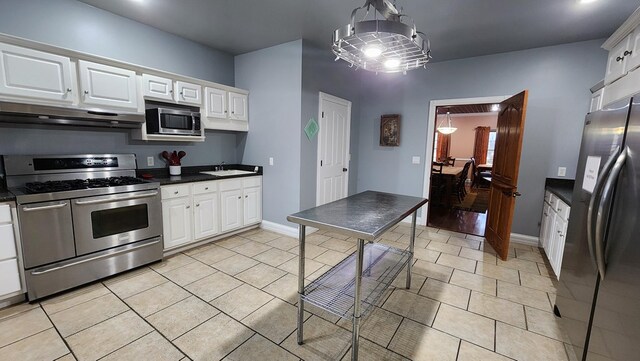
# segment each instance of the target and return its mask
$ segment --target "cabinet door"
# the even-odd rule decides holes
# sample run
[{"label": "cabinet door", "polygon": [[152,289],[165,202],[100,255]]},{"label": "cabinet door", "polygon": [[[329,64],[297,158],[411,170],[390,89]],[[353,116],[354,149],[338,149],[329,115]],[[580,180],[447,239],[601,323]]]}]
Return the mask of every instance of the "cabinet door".
[{"label": "cabinet door", "polygon": [[52,101],[67,103],[72,103],[76,92],[76,87],[72,80],[72,70],[70,58],[6,44],[0,44],[0,94],[32,99]]},{"label": "cabinet door", "polygon": [[541,221],[540,238],[540,242],[544,250],[548,255],[548,228],[550,227],[549,216],[549,205],[545,202],[543,206],[543,211]]},{"label": "cabinet door", "polygon": [[602,106],[604,88],[603,88],[592,94],[590,108],[589,112],[594,112],[600,110]]},{"label": "cabinet door", "polygon": [[0,260],[1,260],[17,257],[16,250],[15,241],[13,229],[13,224],[8,223],[6,224],[0,224]]},{"label": "cabinet door", "polygon": [[189,197],[167,200],[162,202],[163,211],[164,247],[166,249],[191,242],[193,238],[192,235],[192,226],[191,201]]},{"label": "cabinet door", "polygon": [[262,206],[261,187],[250,187],[248,188],[244,188],[243,192],[244,198],[244,225],[247,225],[259,222],[261,221],[261,210]]},{"label": "cabinet door", "polygon": [[138,111],[138,98],[135,72],[128,70],[85,61],[79,61],[81,92],[81,99],[83,104],[109,108],[115,108]]},{"label": "cabinet door", "polygon": [[566,238],[566,234],[568,225],[568,221],[561,220],[558,225],[559,229],[558,236],[558,241],[556,247],[555,257],[556,267],[557,271],[556,272],[557,278],[559,279],[562,266],[562,262],[565,244]]},{"label": "cabinet door", "polygon": [[143,97],[148,98],[163,100],[173,101],[173,81],[170,79],[147,74],[142,74]]},{"label": "cabinet door", "polygon": [[243,226],[243,204],[242,189],[235,189],[233,190],[226,190],[221,192],[221,227],[222,232],[224,232],[238,228]]},{"label": "cabinet door", "polygon": [[623,76],[626,72],[626,68],[627,56],[625,56],[625,51],[628,51],[631,37],[630,35],[624,39],[609,52],[609,54],[605,76],[604,84],[609,84],[613,82]]},{"label": "cabinet door", "polygon": [[626,56],[626,70],[627,72],[631,71],[640,66],[640,26],[631,34],[628,53]]},{"label": "cabinet door", "polygon": [[220,89],[205,87],[206,101],[206,116],[216,118],[227,118],[227,92]]},{"label": "cabinet door", "polygon": [[553,208],[549,206],[547,213],[548,214],[547,219],[547,223],[546,232],[545,236],[547,243],[545,250],[545,252],[551,264],[553,264],[554,255],[553,250],[554,243],[555,239],[555,235],[557,234],[556,227],[556,218],[557,218],[556,214],[553,210]]},{"label": "cabinet door", "polygon": [[0,261],[0,275],[2,275],[0,278],[0,297],[12,293],[17,292],[21,290],[20,275],[17,259],[12,259],[7,260],[3,261]]},{"label": "cabinet door", "polygon": [[176,98],[175,100],[179,103],[198,105],[201,105],[202,103],[201,95],[202,89],[200,85],[180,81],[176,81]]},{"label": "cabinet door", "polygon": [[197,240],[212,236],[219,233],[219,214],[218,193],[210,193],[194,196],[194,239]]},{"label": "cabinet door", "polygon": [[248,106],[247,102],[249,97],[245,94],[230,92],[228,94],[229,104],[229,108],[230,112],[229,117],[231,119],[247,121],[248,119]]}]

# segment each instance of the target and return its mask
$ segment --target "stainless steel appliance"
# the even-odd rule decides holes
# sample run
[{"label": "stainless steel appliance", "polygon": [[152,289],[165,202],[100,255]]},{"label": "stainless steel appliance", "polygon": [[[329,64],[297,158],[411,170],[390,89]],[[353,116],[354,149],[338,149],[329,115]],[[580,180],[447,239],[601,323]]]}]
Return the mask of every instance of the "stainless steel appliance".
[{"label": "stainless steel appliance", "polygon": [[135,178],[136,160],[133,154],[87,154],[81,155],[47,156],[3,156],[8,189],[16,195],[22,241],[25,275],[29,300],[33,300],[132,268],[162,259],[162,222],[159,184]]},{"label": "stainless steel appliance", "polygon": [[27,123],[69,125],[106,127],[121,128],[130,128],[139,129],[145,121],[145,115],[137,113],[120,113],[106,112],[95,109],[91,110],[59,107],[19,103],[0,101],[0,122],[18,123],[22,124]]},{"label": "stainless steel appliance", "polygon": [[572,202],[571,217],[568,228],[555,311],[561,316],[561,321],[571,346],[567,349],[575,354],[577,360],[637,360],[640,354],[640,236],[640,223],[637,218],[640,204],[640,94],[632,98],[609,105],[600,111],[589,114],[586,118]]},{"label": "stainless steel appliance", "polygon": [[146,109],[146,118],[147,134],[175,135],[201,136],[203,130],[201,126],[201,117],[200,113],[186,109],[160,107]]}]

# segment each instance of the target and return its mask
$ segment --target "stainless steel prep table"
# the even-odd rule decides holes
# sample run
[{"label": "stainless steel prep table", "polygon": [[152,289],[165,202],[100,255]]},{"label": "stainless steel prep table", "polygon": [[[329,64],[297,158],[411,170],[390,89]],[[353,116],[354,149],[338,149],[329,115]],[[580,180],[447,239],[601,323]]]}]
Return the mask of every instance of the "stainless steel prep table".
[{"label": "stainless steel prep table", "polygon": [[[373,191],[366,191],[340,200],[293,214],[286,218],[291,222],[299,224],[299,264],[298,283],[299,303],[297,340],[299,344],[303,344],[303,327],[304,303],[308,302],[341,317],[353,319],[352,344],[352,360],[358,360],[358,344],[361,318],[377,303],[388,287],[406,264],[407,268],[406,289],[410,288],[417,210],[427,203],[427,199]],[[358,239],[356,252],[339,263],[305,287],[304,283],[305,271],[305,238],[306,226],[341,233]],[[371,242],[410,215],[412,215],[412,223],[411,236],[408,250],[399,249]]]}]

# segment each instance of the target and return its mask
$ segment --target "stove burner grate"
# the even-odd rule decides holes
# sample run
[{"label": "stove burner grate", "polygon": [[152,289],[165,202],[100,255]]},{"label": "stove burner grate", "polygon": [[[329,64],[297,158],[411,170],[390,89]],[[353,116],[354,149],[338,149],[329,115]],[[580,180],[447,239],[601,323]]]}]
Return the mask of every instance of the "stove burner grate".
[{"label": "stove burner grate", "polygon": [[147,182],[139,178],[122,176],[124,177],[97,178],[82,180],[82,179],[58,181],[32,182],[26,183],[25,186],[27,193],[31,194],[40,193],[46,193],[96,188],[131,185],[144,183]]}]

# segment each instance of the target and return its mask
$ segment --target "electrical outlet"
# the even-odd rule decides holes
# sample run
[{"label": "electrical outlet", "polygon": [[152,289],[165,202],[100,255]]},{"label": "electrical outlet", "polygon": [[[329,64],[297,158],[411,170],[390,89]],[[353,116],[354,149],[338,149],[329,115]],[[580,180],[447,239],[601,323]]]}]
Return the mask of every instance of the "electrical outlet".
[{"label": "electrical outlet", "polygon": [[558,176],[562,177],[566,176],[566,167],[559,167],[558,170]]},{"label": "electrical outlet", "polygon": [[413,156],[412,159],[412,164],[420,164],[420,156]]},{"label": "electrical outlet", "polygon": [[274,165],[274,159],[273,157],[269,157],[269,165],[272,166]]},{"label": "electrical outlet", "polygon": [[147,158],[147,166],[152,167],[150,166],[154,166],[154,157],[150,156],[148,157]]}]

